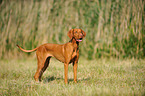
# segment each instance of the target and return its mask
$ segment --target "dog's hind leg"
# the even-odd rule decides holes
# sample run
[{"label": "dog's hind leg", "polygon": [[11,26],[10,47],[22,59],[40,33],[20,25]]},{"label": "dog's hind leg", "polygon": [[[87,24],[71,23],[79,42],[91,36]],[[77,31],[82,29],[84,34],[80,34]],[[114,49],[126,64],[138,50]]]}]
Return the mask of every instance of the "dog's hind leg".
[{"label": "dog's hind leg", "polygon": [[37,70],[34,76],[35,81],[39,81],[37,80],[41,81],[41,79],[42,75],[49,65],[49,62],[51,57],[46,57],[48,58],[41,59],[38,57],[37,56],[38,61],[38,65]]}]

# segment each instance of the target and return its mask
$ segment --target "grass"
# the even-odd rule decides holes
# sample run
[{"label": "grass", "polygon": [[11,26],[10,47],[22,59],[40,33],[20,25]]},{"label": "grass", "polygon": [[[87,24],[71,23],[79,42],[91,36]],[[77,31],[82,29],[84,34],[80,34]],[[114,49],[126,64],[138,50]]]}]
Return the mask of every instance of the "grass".
[{"label": "grass", "polygon": [[78,66],[78,82],[76,85],[73,81],[73,69],[71,65],[69,65],[69,72],[68,76],[69,84],[67,85],[64,84],[64,78],[63,74],[64,74],[63,64],[58,61],[54,60],[56,59],[51,60],[51,62],[49,68],[47,69],[43,75],[41,83],[37,83],[34,81],[33,76],[36,72],[37,64],[36,60],[27,59],[23,59],[19,60],[18,59],[12,60],[0,60],[0,95],[3,96],[21,96],[19,95],[26,96],[57,96],[55,95],[64,96],[94,96],[101,95],[114,96],[118,95],[120,96],[124,95],[133,96],[131,95],[137,96],[141,96],[145,95],[145,76],[144,78],[145,70],[145,60],[127,59],[126,60],[110,59],[86,60],[82,58],[80,58]]},{"label": "grass", "polygon": [[80,28],[84,30],[87,34],[83,41],[83,45],[80,49],[81,55],[89,59],[102,58],[106,57],[127,58],[140,58],[145,57],[145,14],[144,16],[145,10],[145,0],[1,0],[0,5],[0,59],[10,58],[15,57],[20,57],[20,52],[15,45],[18,44],[26,49],[32,49],[42,44],[47,43],[57,43],[61,44],[69,41],[67,34],[68,31],[73,28]]}]

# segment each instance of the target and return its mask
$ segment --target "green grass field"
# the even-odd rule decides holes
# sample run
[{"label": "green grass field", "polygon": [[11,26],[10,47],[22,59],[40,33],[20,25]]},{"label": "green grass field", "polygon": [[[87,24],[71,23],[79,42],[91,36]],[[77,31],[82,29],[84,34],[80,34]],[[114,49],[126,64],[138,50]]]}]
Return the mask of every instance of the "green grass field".
[{"label": "green grass field", "polygon": [[108,96],[114,96],[118,95],[125,96],[144,96],[145,94],[145,60],[128,59],[124,60],[112,59],[103,59],[93,60],[89,61],[82,58],[80,58],[78,66],[78,82],[76,85],[73,81],[73,69],[72,65],[69,65],[69,74],[68,76],[69,84],[67,85],[64,84],[64,71],[63,64],[58,61],[54,59],[52,59],[49,67],[45,72],[43,75],[41,83],[36,83],[33,78],[33,76],[36,72],[37,64],[36,60],[29,59],[4,60],[0,60],[0,95],[3,96],[21,96],[19,95],[26,96],[57,96],[55,95],[64,96],[95,96],[99,95]]}]

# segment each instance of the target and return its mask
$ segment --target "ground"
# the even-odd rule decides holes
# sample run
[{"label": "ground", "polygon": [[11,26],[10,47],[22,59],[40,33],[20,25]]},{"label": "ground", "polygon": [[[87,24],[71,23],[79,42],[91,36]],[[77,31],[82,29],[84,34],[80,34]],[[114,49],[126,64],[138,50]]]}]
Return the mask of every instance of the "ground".
[{"label": "ground", "polygon": [[117,95],[128,95],[128,96],[132,95],[141,96],[145,95],[145,60],[141,59],[140,60],[134,59],[104,59],[92,60],[88,60],[81,58],[80,58],[78,66],[78,82],[76,85],[73,81],[73,69],[72,65],[69,65],[68,79],[69,83],[68,84],[64,84],[64,64],[54,59],[52,59],[49,67],[45,72],[42,77],[42,81],[41,83],[37,83],[35,82],[33,77],[36,71],[37,65],[37,60],[35,59],[26,59],[4,60],[0,60],[0,95],[5,96],[3,95],[10,96],[8,95],[15,96],[19,95],[26,96],[57,96],[55,95],[64,96],[92,96],[103,95],[101,96],[110,95],[108,96]]}]

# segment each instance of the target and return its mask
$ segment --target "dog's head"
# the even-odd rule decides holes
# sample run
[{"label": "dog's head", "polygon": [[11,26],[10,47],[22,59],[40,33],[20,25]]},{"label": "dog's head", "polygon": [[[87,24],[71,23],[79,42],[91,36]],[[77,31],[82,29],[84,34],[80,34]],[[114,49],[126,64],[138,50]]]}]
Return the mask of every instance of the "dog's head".
[{"label": "dog's head", "polygon": [[70,39],[74,38],[76,41],[81,42],[84,37],[86,36],[86,32],[85,32],[81,29],[71,29],[68,33],[68,35]]}]

